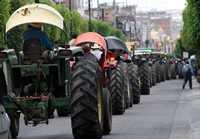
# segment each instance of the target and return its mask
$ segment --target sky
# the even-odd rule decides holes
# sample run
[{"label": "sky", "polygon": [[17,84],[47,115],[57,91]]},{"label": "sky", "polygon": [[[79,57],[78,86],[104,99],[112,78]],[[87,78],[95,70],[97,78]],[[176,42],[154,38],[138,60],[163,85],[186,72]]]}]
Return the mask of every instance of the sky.
[{"label": "sky", "polygon": [[[185,6],[186,2],[186,0],[127,0],[127,3],[130,4],[136,4],[137,6],[137,10],[150,10],[154,9],[155,11],[155,9],[160,10],[172,10],[176,9],[179,10],[183,10]],[[101,3],[107,2],[112,3],[113,0],[99,0],[100,4]],[[116,2],[122,2],[126,3],[126,0],[116,0]],[[92,0],[95,1],[97,0]]]}]

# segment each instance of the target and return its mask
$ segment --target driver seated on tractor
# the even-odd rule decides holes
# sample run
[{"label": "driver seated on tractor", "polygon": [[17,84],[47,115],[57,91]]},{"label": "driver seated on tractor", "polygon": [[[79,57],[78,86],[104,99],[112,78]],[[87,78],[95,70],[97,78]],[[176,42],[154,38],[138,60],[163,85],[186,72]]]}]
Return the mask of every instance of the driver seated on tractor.
[{"label": "driver seated on tractor", "polygon": [[24,42],[34,40],[32,39],[36,39],[39,40],[42,46],[43,46],[47,49],[52,50],[53,48],[53,44],[49,39],[47,35],[42,31],[42,24],[40,23],[32,23],[28,25],[28,30],[24,32],[23,37],[24,38]]},{"label": "driver seated on tractor", "polygon": [[84,58],[91,60],[93,60],[99,62],[100,62],[100,61],[102,57],[103,52],[102,51],[100,48],[101,48],[98,44],[89,42],[90,43],[82,43],[81,46],[83,48],[84,52]]},{"label": "driver seated on tractor", "polygon": [[23,48],[24,62],[26,64],[34,63],[39,61],[42,59],[46,62],[48,62],[48,60],[50,57],[50,52],[47,50],[52,50],[53,48],[53,44],[49,39],[47,35],[42,31],[42,24],[40,23],[32,23],[28,25],[28,30],[24,32],[23,36],[24,40]]}]

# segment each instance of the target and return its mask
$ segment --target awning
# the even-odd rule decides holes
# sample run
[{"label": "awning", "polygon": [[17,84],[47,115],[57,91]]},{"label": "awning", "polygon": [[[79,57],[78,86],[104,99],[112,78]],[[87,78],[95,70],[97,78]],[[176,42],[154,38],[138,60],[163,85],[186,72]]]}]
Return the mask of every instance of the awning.
[{"label": "awning", "polygon": [[6,32],[7,32],[13,28],[20,25],[24,24],[33,23],[40,23],[49,24],[57,27],[61,29],[63,29],[63,23],[64,19],[58,11],[57,11],[53,8],[47,5],[43,4],[29,4],[31,5],[26,5],[20,8],[13,13],[10,17],[6,25]]},{"label": "awning", "polygon": [[105,38],[104,40],[104,37],[99,34],[95,32],[86,32],[88,33],[84,33],[78,36],[75,41],[75,45],[77,46],[83,43],[85,43],[90,42],[95,43],[99,45],[105,50],[107,50]]},{"label": "awning", "polygon": [[108,36],[110,37],[106,37],[106,39],[108,50],[121,50],[127,53],[129,53],[128,49],[126,45],[123,41],[118,38],[113,36]]}]

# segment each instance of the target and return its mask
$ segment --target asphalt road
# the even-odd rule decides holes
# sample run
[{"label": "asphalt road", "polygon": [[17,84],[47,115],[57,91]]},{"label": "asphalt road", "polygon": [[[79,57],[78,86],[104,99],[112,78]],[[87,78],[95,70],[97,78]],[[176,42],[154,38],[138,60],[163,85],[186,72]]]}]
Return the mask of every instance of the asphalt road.
[{"label": "asphalt road", "polygon": [[[179,80],[174,80],[172,81],[167,81],[157,85],[151,89],[151,95],[147,96],[142,96],[141,104],[135,106],[127,110],[124,115],[120,116],[113,116],[113,129],[111,134],[102,138],[104,139],[190,139],[190,116],[191,118],[190,112],[189,103],[191,103],[190,94],[191,90],[187,89],[183,91],[181,88],[183,82]],[[22,120],[20,130],[19,139],[73,139],[70,120],[69,118],[57,118],[50,120],[50,125],[40,125],[36,127],[29,127],[25,126]],[[196,87],[192,91],[196,91],[197,87]]]}]

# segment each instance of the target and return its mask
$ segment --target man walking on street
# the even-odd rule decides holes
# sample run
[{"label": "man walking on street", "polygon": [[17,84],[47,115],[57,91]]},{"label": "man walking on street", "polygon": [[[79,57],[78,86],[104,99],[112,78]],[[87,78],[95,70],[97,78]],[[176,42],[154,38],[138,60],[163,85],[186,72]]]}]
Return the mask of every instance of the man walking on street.
[{"label": "man walking on street", "polygon": [[191,90],[192,88],[192,69],[189,63],[189,61],[186,61],[185,65],[183,67],[182,71],[184,79],[183,88],[184,90],[185,88],[185,86],[189,80],[189,86]]}]

